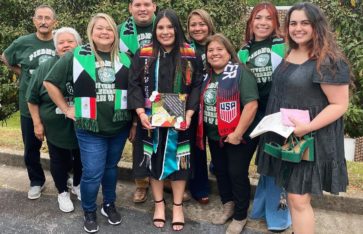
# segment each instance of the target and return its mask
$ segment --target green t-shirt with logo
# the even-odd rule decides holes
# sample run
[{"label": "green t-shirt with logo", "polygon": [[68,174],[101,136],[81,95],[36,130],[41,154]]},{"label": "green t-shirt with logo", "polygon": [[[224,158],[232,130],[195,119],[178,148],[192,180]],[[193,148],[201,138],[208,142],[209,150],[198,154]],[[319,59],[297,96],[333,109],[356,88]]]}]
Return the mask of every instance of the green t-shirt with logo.
[{"label": "green t-shirt with logo", "polygon": [[[96,95],[97,111],[97,121],[99,132],[97,133],[91,133],[103,136],[113,136],[123,131],[125,127],[130,126],[131,122],[129,121],[121,121],[113,122],[114,111],[115,77],[114,70],[111,63],[110,58],[110,53],[97,52],[105,62],[105,66],[101,67],[96,61]],[[55,64],[45,79],[60,88],[63,80],[66,74],[72,76],[73,72],[73,53],[67,53]]]},{"label": "green t-shirt with logo", "polygon": [[6,58],[10,66],[20,65],[21,69],[21,73],[19,79],[19,107],[21,115],[27,117],[31,117],[27,106],[26,97],[26,92],[33,72],[40,64],[44,62],[48,59],[55,56],[55,49],[53,40],[43,41],[38,39],[35,33],[20,37],[13,42],[4,52]]},{"label": "green t-shirt with logo", "polygon": [[[270,91],[272,83],[272,76],[273,70],[271,60],[271,54],[272,40],[269,38],[265,40],[252,43],[250,48],[249,53],[250,54],[246,63],[247,66],[252,72],[255,75],[258,87],[260,98],[259,104],[267,105],[268,98]],[[264,110],[266,108],[261,108]]]},{"label": "green t-shirt with logo", "polygon": [[152,37],[153,24],[151,23],[150,25],[143,27],[137,26],[136,24],[137,32],[137,37],[139,45],[139,49],[140,48],[147,44],[151,43]]},{"label": "green t-shirt with logo", "polygon": [[[56,56],[41,64],[34,72],[28,88],[26,96],[28,102],[39,105],[39,113],[44,127],[47,140],[56,146],[65,149],[74,149],[78,148],[78,144],[74,129],[73,120],[66,118],[64,114],[54,103],[50,98],[43,84],[44,79],[55,63],[56,63],[60,57]],[[72,76],[67,76],[63,83],[61,90],[62,93],[69,105],[73,105]]]},{"label": "green t-shirt with logo", "polygon": [[[216,98],[218,85],[218,81],[223,74],[224,73],[217,74],[213,73],[212,77],[210,82],[206,88],[203,96],[204,104],[203,117],[205,132],[207,137],[215,141],[219,141],[220,137],[218,130],[217,107],[216,109],[217,102]],[[241,74],[238,81],[239,85],[241,113],[244,105],[252,101],[259,99],[258,88],[257,89],[256,79],[252,73],[247,69],[242,69]],[[250,128],[244,133],[244,138],[248,137],[248,136],[252,129]]]}]

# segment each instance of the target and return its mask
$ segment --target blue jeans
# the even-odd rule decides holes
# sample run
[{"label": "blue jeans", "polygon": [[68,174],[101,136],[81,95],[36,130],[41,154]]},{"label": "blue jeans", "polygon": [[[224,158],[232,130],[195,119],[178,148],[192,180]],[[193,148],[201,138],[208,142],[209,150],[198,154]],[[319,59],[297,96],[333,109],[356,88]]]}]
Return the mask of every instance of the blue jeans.
[{"label": "blue jeans", "polygon": [[278,208],[279,203],[280,199],[280,195],[283,190],[275,184],[275,177],[265,176],[261,175],[259,180],[254,199],[253,203],[253,207],[250,215],[252,219],[260,219],[265,218],[268,230],[283,230],[289,228],[291,225],[291,218],[290,213],[288,208],[284,210]]},{"label": "blue jeans", "polygon": [[98,191],[101,183],[102,184],[103,202],[104,204],[113,203],[116,199],[116,186],[118,174],[118,170],[117,165],[121,157],[122,152],[129,133],[129,128],[127,128],[116,136],[108,137],[99,136],[84,130],[77,129],[76,132],[80,150],[83,169],[80,186],[81,186],[82,207],[85,212],[91,212],[96,211],[97,207],[96,202]]}]

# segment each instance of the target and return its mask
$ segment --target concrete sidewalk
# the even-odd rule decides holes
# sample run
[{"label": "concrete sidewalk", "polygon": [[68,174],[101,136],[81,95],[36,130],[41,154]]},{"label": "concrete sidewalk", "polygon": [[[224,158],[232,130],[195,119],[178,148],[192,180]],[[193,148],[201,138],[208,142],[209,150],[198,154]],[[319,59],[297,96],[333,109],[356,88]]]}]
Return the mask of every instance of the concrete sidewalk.
[{"label": "concrete sidewalk", "polygon": [[[0,193],[1,200],[0,223],[1,230],[8,230],[4,233],[24,233],[28,229],[17,226],[24,221],[22,216],[30,212],[30,216],[35,218],[26,221],[26,226],[31,233],[38,233],[37,228],[38,224],[45,229],[40,233],[59,233],[62,229],[61,233],[80,233],[82,229],[82,212],[79,202],[74,199],[76,210],[70,214],[65,214],[59,211],[57,201],[57,194],[51,177],[47,171],[46,189],[41,199],[34,201],[29,201],[26,196],[29,183],[23,161],[22,152],[3,149],[0,149],[0,184],[1,188]],[[314,198],[314,207],[316,223],[316,233],[363,233],[361,229],[363,217],[363,194],[356,193],[354,194],[343,194],[339,196],[325,195],[321,198]],[[160,231],[153,229],[151,220],[153,209],[153,204],[150,193],[147,203],[136,205],[132,202],[132,194],[135,187],[131,180],[131,164],[121,161],[120,178],[117,190],[118,199],[116,205],[118,206],[128,222],[121,224],[122,229],[111,229],[99,214],[99,220],[102,220],[100,233],[159,233]],[[188,222],[183,233],[224,233],[226,226],[216,226],[211,224],[211,220],[219,213],[222,207],[216,189],[215,179],[211,176],[210,181],[212,188],[212,193],[210,197],[210,204],[203,206],[194,201],[185,203],[185,212]],[[268,233],[264,221],[257,221],[249,220],[244,233]],[[166,195],[167,205],[167,226],[161,231],[167,233],[171,232],[170,222],[171,218],[172,201],[170,195]],[[44,154],[41,159],[45,169],[49,169],[48,155]],[[51,219],[51,223],[45,226],[40,219],[48,216],[56,218]],[[142,223],[133,223],[129,217],[138,217]],[[41,208],[33,210],[36,204]],[[19,214],[19,218],[10,218]],[[283,233],[292,233],[291,229]],[[102,204],[100,199],[97,204]],[[71,221],[66,217],[72,217]],[[49,227],[54,227],[54,231]],[[255,184],[256,180],[251,182]],[[60,219],[58,223],[57,217]]]}]

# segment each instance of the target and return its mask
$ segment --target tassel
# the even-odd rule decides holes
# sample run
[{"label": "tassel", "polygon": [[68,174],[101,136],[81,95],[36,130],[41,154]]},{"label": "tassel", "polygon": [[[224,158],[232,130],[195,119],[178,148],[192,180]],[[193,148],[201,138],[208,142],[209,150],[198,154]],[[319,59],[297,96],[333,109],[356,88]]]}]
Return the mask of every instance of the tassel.
[{"label": "tassel", "polygon": [[184,157],[180,157],[180,168],[186,170],[187,168],[186,156],[182,156]]},{"label": "tassel", "polygon": [[284,188],[283,188],[281,193],[280,195],[280,199],[278,207],[278,210],[286,210],[288,207],[286,192]]},{"label": "tassel", "polygon": [[75,125],[77,128],[87,130],[93,132],[99,132],[98,124],[96,120],[92,119],[89,119],[81,118],[76,120]]},{"label": "tassel", "polygon": [[146,167],[150,169],[148,170],[152,170],[151,157],[150,156],[146,156]]}]

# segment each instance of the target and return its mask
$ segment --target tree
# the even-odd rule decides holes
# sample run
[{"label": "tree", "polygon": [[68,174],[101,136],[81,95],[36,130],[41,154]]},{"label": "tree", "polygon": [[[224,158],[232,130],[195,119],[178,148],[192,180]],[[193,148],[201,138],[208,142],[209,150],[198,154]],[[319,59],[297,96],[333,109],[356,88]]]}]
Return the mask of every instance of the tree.
[{"label": "tree", "polygon": [[[86,42],[86,28],[91,15],[98,12],[104,12],[109,14],[115,19],[116,23],[120,23],[128,17],[128,1],[106,0],[12,0],[1,0],[0,5],[0,54],[14,40],[20,36],[33,32],[34,28],[31,21],[35,6],[42,4],[48,4],[54,7],[58,15],[59,26],[70,26],[77,29]],[[350,1],[340,0],[312,0],[312,2],[320,6],[327,15],[333,28],[336,32],[338,41],[351,63],[354,74],[356,78],[354,82],[356,88],[352,90],[352,96],[349,110],[345,116],[346,128],[346,133],[353,137],[363,135],[363,111],[362,107],[363,101],[363,38],[362,7],[361,0]],[[232,42],[237,50],[242,45],[248,8],[256,4],[262,0],[237,0],[233,1],[221,0],[157,0],[158,9],[171,8],[177,12],[184,24],[189,13],[192,9],[202,8],[209,12],[215,23],[217,31],[226,35]],[[8,118],[16,109],[17,82],[13,81],[13,74],[0,64],[0,121]],[[293,0],[278,0],[272,2],[277,5],[290,5],[299,1]],[[355,3],[354,7],[346,2]]]},{"label": "tree", "polygon": [[351,64],[352,71],[355,77],[351,90],[351,98],[348,111],[345,115],[345,131],[349,136],[354,137],[363,136],[363,24],[362,20],[363,6],[362,4],[357,4],[353,5],[344,3],[347,1],[335,0],[313,0],[314,3],[320,6],[327,16],[334,31],[335,31],[338,43],[344,52]]}]

